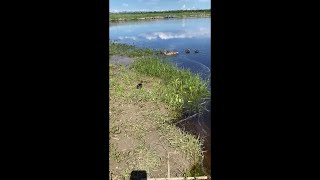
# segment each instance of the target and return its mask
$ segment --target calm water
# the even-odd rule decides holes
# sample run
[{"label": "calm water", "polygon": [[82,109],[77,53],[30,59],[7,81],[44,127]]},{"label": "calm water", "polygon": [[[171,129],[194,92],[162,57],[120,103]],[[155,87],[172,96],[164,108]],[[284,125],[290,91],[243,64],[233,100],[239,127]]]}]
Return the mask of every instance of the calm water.
[{"label": "calm water", "polygon": [[[211,80],[210,73],[211,75],[211,18],[188,18],[186,19],[167,19],[144,21],[123,22],[115,23],[110,23],[109,27],[110,33],[109,38],[112,40],[118,40],[119,42],[134,45],[143,48],[150,48],[160,50],[169,50],[178,51],[179,55],[169,58],[181,68],[190,69],[191,72],[200,74],[203,79]],[[207,102],[207,111],[200,115],[197,115],[189,119],[178,124],[179,127],[183,128],[192,133],[200,136],[205,140],[204,144],[206,153],[205,154],[205,159],[203,163],[205,170],[210,174],[211,164],[211,112],[210,99]],[[192,51],[187,55],[184,50],[188,48]],[[194,50],[199,50],[199,53],[194,53]]]}]

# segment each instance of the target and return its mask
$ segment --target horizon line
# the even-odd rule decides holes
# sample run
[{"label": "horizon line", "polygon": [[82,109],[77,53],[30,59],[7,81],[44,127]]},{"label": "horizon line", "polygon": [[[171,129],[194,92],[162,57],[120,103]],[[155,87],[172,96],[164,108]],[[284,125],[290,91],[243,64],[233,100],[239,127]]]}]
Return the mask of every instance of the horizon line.
[{"label": "horizon line", "polygon": [[[211,8],[209,9],[184,9],[168,10],[153,10],[155,11],[149,10],[122,10],[120,11],[116,10],[112,10],[108,12],[110,13],[117,13],[132,12],[160,12],[175,11],[190,11],[205,10],[211,10]],[[115,11],[117,12],[114,12]]]}]

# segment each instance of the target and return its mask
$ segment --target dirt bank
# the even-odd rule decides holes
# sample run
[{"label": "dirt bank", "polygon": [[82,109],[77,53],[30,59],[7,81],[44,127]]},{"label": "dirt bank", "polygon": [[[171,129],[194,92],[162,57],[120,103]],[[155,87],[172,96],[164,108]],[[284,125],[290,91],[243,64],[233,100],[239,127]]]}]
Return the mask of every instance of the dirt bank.
[{"label": "dirt bank", "polygon": [[[157,99],[157,95],[158,87],[164,84],[157,78],[144,76],[124,67],[118,64],[129,65],[133,62],[133,59],[125,56],[110,56],[109,75],[109,131],[109,168],[112,174],[113,179],[120,179],[122,178],[129,179],[130,173],[134,170],[146,170],[149,178],[167,177],[168,161],[170,166],[170,173],[171,177],[182,177],[194,164],[195,157],[193,152],[198,152],[201,146],[195,137],[180,130],[174,125],[169,123],[172,118],[172,113],[168,107]],[[143,80],[143,85],[141,89],[137,89],[136,84]]]}]

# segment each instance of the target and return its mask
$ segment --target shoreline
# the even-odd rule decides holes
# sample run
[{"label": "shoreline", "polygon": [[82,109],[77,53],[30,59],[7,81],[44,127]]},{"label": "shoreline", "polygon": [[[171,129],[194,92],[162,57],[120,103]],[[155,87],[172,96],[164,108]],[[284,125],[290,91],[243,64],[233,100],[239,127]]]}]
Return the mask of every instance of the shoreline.
[{"label": "shoreline", "polygon": [[[125,160],[130,161],[130,157],[133,158],[133,155],[137,157],[142,154],[150,155],[148,162],[140,161],[147,165],[139,168],[149,169],[147,171],[151,176],[164,177],[165,173],[160,171],[166,171],[166,164],[167,152],[178,152],[178,159],[170,158],[170,162],[171,172],[176,174],[171,176],[180,176],[184,173],[190,176],[197,175],[205,175],[200,168],[203,160],[203,146],[200,138],[183,131],[174,125],[174,122],[180,118],[179,114],[183,108],[184,100],[182,92],[176,91],[171,87],[178,88],[184,83],[180,82],[166,81],[163,72],[158,73],[162,75],[152,74],[156,69],[150,70],[151,74],[145,73],[146,68],[153,66],[168,68],[165,72],[169,72],[173,73],[175,77],[179,76],[183,82],[183,78],[187,78],[197,84],[202,82],[192,75],[177,69],[171,68],[159,61],[151,50],[145,49],[139,49],[129,45],[115,44],[111,43],[110,47],[109,61],[115,56],[134,59],[133,68],[126,68],[120,65],[109,64],[110,92],[110,105],[113,109],[108,109],[112,116],[110,120],[111,137],[109,138],[114,148],[109,156],[114,158],[110,167],[115,172],[119,171],[117,176],[126,176],[128,171],[123,171],[117,170],[118,164]],[[122,155],[121,152],[128,149],[136,149],[134,144],[129,147],[117,144],[118,139],[123,140],[125,145],[131,142],[135,142],[140,145],[140,149],[129,151],[128,154],[132,153],[132,157]],[[199,97],[208,96],[205,92],[198,88],[198,91],[185,93],[189,94],[197,92]],[[143,118],[137,115],[126,115],[127,112],[133,111],[138,113],[143,114]],[[143,81],[143,86],[140,90],[135,87],[139,80]],[[149,145],[153,143],[160,144],[164,148],[158,147],[156,148]],[[135,131],[130,131],[129,124],[131,123],[130,127],[136,127]],[[126,136],[121,138],[122,131],[127,132]],[[139,126],[135,126],[133,119],[137,122],[139,122]],[[156,137],[150,141],[148,137]],[[191,84],[188,87],[196,87]],[[117,107],[125,107],[123,110]],[[148,66],[148,62],[153,63]],[[168,73],[168,77],[173,75]],[[125,139],[131,138],[130,141]],[[120,111],[122,113],[114,113]],[[122,124],[118,124],[120,120]],[[160,143],[158,139],[162,139]],[[160,150],[165,149],[166,151]]]},{"label": "shoreline", "polygon": [[153,12],[133,13],[119,13],[121,14],[114,13],[110,13],[109,16],[109,22],[120,21],[125,21],[140,20],[159,19],[168,19],[187,18],[196,18],[207,17],[211,17],[211,11],[209,10],[192,10],[188,11],[183,11],[163,12]]},{"label": "shoreline", "polygon": [[211,18],[211,16],[184,16],[180,17],[173,17],[169,18],[161,17],[152,17],[136,18],[128,19],[124,18],[114,19],[110,19],[109,22],[116,22],[131,21],[135,21],[150,20],[166,19],[181,19],[196,18]]}]

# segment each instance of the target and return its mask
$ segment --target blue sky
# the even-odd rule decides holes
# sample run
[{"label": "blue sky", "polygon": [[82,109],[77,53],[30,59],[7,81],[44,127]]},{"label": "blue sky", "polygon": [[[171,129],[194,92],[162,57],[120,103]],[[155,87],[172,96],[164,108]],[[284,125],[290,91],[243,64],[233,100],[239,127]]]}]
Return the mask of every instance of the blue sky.
[{"label": "blue sky", "polygon": [[110,12],[132,11],[152,11],[171,10],[175,10],[204,9],[210,9],[211,7],[211,1],[209,0],[110,0],[109,2]]}]

